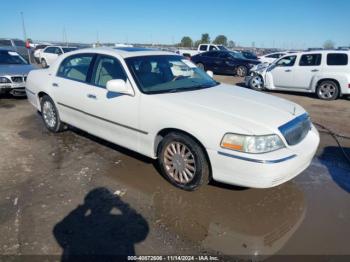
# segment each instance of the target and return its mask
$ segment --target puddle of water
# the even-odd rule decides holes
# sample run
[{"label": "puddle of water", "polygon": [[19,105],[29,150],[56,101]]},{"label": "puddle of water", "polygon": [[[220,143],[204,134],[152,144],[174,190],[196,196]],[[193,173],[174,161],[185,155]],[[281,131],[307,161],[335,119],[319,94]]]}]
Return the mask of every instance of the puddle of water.
[{"label": "puddle of water", "polygon": [[278,187],[264,190],[254,189],[241,190],[224,188],[216,186],[206,186],[195,192],[186,192],[173,187],[161,177],[152,164],[145,164],[124,155],[116,165],[103,175],[114,178],[128,188],[129,194],[134,194],[152,206],[154,220],[163,225],[173,233],[190,242],[205,249],[227,254],[274,254],[284,245],[299,226],[305,216],[306,206],[303,192],[293,183],[288,183]]}]

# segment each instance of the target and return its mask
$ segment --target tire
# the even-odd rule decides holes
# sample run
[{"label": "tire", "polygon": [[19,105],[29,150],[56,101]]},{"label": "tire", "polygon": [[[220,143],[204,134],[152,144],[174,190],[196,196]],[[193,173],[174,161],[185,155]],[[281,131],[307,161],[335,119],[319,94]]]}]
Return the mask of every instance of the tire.
[{"label": "tire", "polygon": [[340,93],[339,84],[332,80],[326,80],[319,83],[316,89],[316,93],[319,98],[323,100],[328,100],[328,101],[337,99],[339,97]]},{"label": "tire", "polygon": [[264,82],[261,76],[259,75],[254,75],[249,81],[249,87],[254,90],[259,91],[261,91],[265,90],[264,86]]},{"label": "tire", "polygon": [[238,66],[238,68],[236,70],[236,75],[240,77],[244,77],[247,76],[248,72],[248,68],[244,66]]},{"label": "tire", "polygon": [[48,67],[47,63],[45,59],[41,59],[41,64],[42,68],[47,68]]},{"label": "tire", "polygon": [[162,174],[170,183],[179,188],[188,191],[192,191],[198,189],[201,185],[208,184],[210,179],[210,170],[208,161],[204,151],[200,145],[192,138],[188,135],[177,132],[173,132],[165,136],[161,142],[158,149],[158,160],[160,168]]},{"label": "tire", "polygon": [[65,128],[65,124],[60,120],[58,111],[54,103],[50,97],[46,95],[44,96],[43,96],[40,103],[41,103],[41,113],[43,121],[45,125],[48,130],[54,133],[62,132]]},{"label": "tire", "polygon": [[205,68],[205,66],[201,63],[197,63],[196,65],[198,68],[204,70],[202,71],[206,71]]}]

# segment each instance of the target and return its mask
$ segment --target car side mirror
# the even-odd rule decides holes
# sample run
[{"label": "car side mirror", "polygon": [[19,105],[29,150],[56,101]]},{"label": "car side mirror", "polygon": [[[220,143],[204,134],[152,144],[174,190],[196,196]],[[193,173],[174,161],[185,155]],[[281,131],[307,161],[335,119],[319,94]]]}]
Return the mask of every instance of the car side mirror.
[{"label": "car side mirror", "polygon": [[110,92],[112,92],[122,94],[129,95],[133,96],[134,94],[132,89],[131,88],[124,80],[120,79],[115,79],[108,81],[106,85],[106,89]]},{"label": "car side mirror", "polygon": [[212,79],[214,76],[213,72],[208,70],[207,72],[206,70],[207,75],[209,75]]}]

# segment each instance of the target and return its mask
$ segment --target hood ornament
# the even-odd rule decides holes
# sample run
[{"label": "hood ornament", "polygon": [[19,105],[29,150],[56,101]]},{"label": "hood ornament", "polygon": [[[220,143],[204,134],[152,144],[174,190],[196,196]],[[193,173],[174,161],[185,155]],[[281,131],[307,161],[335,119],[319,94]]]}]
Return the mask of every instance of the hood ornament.
[{"label": "hood ornament", "polygon": [[294,115],[296,115],[296,108],[295,105],[292,113],[292,115],[296,116]]}]

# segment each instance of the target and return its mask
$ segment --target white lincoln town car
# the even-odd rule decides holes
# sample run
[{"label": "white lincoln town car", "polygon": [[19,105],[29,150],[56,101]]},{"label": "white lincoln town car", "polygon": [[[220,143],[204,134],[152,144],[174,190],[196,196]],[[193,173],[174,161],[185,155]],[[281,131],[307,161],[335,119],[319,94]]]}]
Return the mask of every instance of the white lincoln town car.
[{"label": "white lincoln town car", "polygon": [[26,90],[29,101],[41,114],[45,125],[51,132],[61,132],[66,125],[74,126],[94,135],[154,159],[158,159],[161,172],[173,185],[185,190],[193,190],[212,180],[246,187],[265,188],[276,186],[293,178],[308,167],[317,149],[319,142],[319,135],[306,111],[299,105],[279,98],[243,88],[219,83],[184,57],[172,53],[148,49],[134,48],[102,49],[84,49],[64,54],[49,68],[30,72],[27,79]]}]

